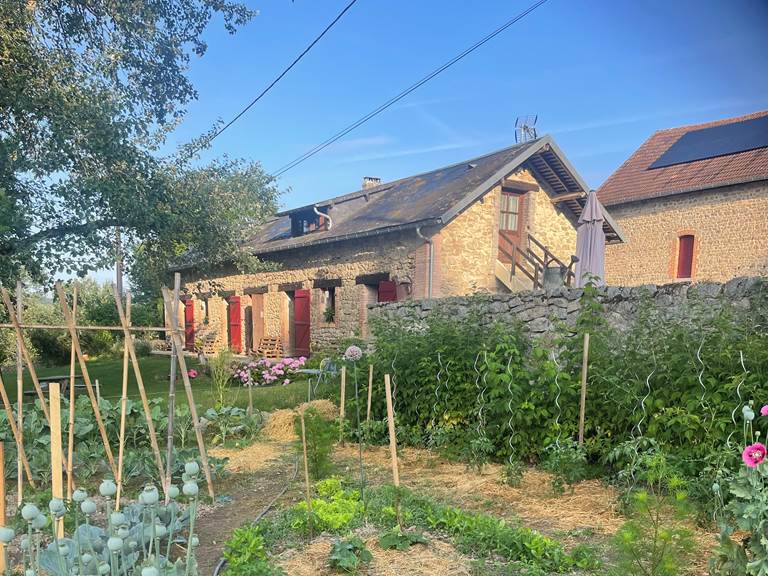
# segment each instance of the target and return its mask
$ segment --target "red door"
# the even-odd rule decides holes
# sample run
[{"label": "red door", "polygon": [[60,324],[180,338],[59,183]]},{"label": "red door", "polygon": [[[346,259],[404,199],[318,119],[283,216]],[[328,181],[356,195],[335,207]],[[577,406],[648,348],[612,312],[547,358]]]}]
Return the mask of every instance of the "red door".
[{"label": "red door", "polygon": [[500,208],[499,231],[499,246],[500,250],[499,259],[504,262],[511,262],[512,256],[514,256],[514,247],[525,249],[524,226],[525,195],[503,191],[500,198],[501,204]]},{"label": "red door", "polygon": [[228,343],[231,350],[236,353],[241,353],[242,349],[241,324],[241,309],[239,296],[230,296],[228,299]]},{"label": "red door", "polygon": [[294,316],[293,320],[294,334],[294,354],[298,356],[309,356],[310,352],[310,290],[296,290],[294,293]]},{"label": "red door", "polygon": [[195,345],[194,307],[193,299],[189,298],[184,301],[184,314],[185,338],[185,349],[189,351],[194,351]]},{"label": "red door", "polygon": [[686,279],[692,279],[694,248],[694,235],[684,235],[679,237],[678,263],[677,268],[677,278]]},{"label": "red door", "polygon": [[392,302],[397,301],[397,287],[395,282],[389,281],[380,281],[378,287],[378,302]]}]

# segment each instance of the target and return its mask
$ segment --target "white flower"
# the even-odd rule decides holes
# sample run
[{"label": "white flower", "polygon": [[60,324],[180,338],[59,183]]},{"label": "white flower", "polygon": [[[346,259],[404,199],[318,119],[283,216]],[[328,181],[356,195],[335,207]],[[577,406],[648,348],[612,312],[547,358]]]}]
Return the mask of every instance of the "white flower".
[{"label": "white flower", "polygon": [[361,359],[363,355],[362,350],[358,346],[352,345],[346,349],[344,355],[344,359],[348,361],[355,362]]}]

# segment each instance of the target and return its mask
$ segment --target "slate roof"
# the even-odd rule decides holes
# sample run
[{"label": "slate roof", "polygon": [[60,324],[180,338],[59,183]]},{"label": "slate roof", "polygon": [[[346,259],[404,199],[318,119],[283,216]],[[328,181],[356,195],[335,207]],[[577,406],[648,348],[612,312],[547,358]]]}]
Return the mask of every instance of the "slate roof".
[{"label": "slate roof", "polygon": [[768,180],[768,147],[652,169],[648,168],[683,135],[695,130],[767,116],[767,110],[739,117],[657,131],[609,177],[598,190],[598,197],[605,206],[609,206],[754,181]]},{"label": "slate roof", "polygon": [[[278,213],[274,219],[266,223],[244,247],[257,255],[293,249],[302,247],[382,234],[424,225],[442,225],[446,224],[511,173],[524,166],[549,185],[549,191],[554,200],[559,196],[567,197],[560,206],[575,226],[585,199],[573,197],[588,193],[588,188],[550,137],[544,137],[513,146],[482,156],[424,173],[315,203],[319,207],[332,206],[330,213],[333,223],[330,230],[323,230],[296,237],[290,236],[290,214],[300,211],[313,209],[310,205]],[[609,218],[605,227],[609,242],[620,242],[622,237],[617,225]]]}]

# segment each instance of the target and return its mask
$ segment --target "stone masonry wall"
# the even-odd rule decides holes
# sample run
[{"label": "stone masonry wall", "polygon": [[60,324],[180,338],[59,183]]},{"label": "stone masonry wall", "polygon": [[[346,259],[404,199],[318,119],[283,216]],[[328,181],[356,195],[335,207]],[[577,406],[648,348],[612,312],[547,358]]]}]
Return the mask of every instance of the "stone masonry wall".
[{"label": "stone masonry wall", "polygon": [[[698,302],[703,310],[715,311],[726,301],[738,308],[749,308],[751,296],[768,285],[765,279],[754,277],[743,277],[734,279],[724,284],[716,283],[677,283],[658,286],[617,287],[611,286],[598,289],[599,299],[603,304],[607,321],[619,330],[625,329],[633,323],[642,307],[647,306],[649,297],[663,312],[672,315],[682,311],[689,303]],[[545,336],[553,331],[556,325],[563,322],[573,327],[580,308],[580,299],[584,290],[564,287],[548,291],[540,290],[508,294],[489,294],[483,306],[483,321],[521,322],[525,330],[533,336]],[[370,318],[394,316],[411,317],[416,323],[434,309],[440,307],[452,317],[459,318],[466,316],[473,301],[465,296],[439,299],[371,305]]]},{"label": "stone masonry wall", "polygon": [[694,235],[693,281],[724,281],[737,276],[767,274],[768,268],[768,185],[762,182],[692,193],[608,208],[627,236],[627,244],[606,246],[606,280],[608,284],[637,285],[648,283],[665,283],[675,280],[677,266],[678,237],[687,234]]}]

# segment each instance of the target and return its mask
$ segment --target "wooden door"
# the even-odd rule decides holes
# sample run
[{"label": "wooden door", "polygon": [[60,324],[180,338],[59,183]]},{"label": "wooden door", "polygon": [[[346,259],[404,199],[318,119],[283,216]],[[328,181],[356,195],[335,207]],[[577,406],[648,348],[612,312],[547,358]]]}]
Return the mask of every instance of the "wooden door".
[{"label": "wooden door", "polygon": [[254,347],[253,344],[253,321],[252,306],[247,305],[244,310],[244,321],[245,327],[244,331],[245,335],[245,349],[246,353],[252,352]]},{"label": "wooden door", "polygon": [[392,302],[397,301],[397,287],[395,282],[389,281],[380,281],[378,287],[378,296],[377,298],[378,302]]},{"label": "wooden door", "polygon": [[694,235],[684,235],[679,237],[678,259],[677,268],[677,278],[684,279],[692,279],[694,250]]},{"label": "wooden door", "polygon": [[502,190],[501,195],[499,225],[499,260],[506,262],[510,262],[511,258],[514,254],[514,247],[518,247],[523,251],[526,247],[526,243],[524,222],[525,206],[525,194],[503,191]]},{"label": "wooden door", "polygon": [[185,338],[185,349],[188,351],[194,351],[195,347],[195,336],[194,313],[194,302],[191,298],[187,298],[184,302],[184,316]]},{"label": "wooden door", "polygon": [[309,356],[310,352],[310,291],[302,289],[294,291],[293,306],[294,304],[293,325],[293,353],[297,356]]},{"label": "wooden door", "polygon": [[228,341],[229,348],[234,352],[238,354],[242,352],[242,338],[241,315],[241,304],[239,296],[230,296],[228,299]]}]

